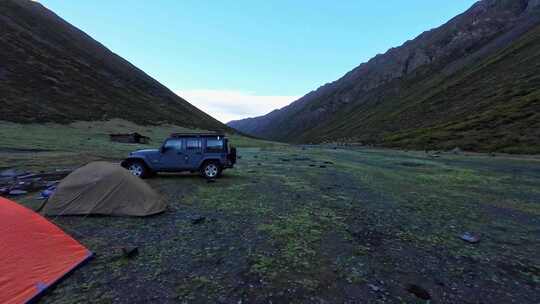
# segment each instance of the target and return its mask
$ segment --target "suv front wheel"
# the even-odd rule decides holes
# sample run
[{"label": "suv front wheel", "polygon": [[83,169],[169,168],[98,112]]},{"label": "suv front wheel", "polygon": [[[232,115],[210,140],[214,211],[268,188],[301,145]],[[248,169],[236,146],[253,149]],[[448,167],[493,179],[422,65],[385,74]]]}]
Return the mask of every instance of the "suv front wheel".
[{"label": "suv front wheel", "polygon": [[150,171],[144,163],[139,161],[133,161],[129,163],[126,167],[133,175],[141,178],[145,178],[149,176],[151,173]]},{"label": "suv front wheel", "polygon": [[211,161],[210,162],[206,162],[201,168],[201,173],[205,178],[209,179],[213,179],[218,177],[221,173],[221,168],[218,163]]}]

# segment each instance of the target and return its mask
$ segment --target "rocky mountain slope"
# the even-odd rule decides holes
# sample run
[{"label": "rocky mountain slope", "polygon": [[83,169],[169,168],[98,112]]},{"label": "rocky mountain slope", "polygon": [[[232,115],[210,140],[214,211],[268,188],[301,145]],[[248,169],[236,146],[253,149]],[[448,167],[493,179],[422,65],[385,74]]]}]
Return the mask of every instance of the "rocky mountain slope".
[{"label": "rocky mountain slope", "polygon": [[112,52],[98,42],[68,23],[40,4],[29,0],[1,0],[0,5],[0,93],[0,120],[29,123],[34,122],[70,122],[76,120],[85,120],[89,121],[113,118],[121,118],[143,124],[173,123],[181,126],[208,129],[228,129],[227,127],[190,104],[128,62]]},{"label": "rocky mountain slope", "polygon": [[351,71],[337,81],[325,85],[284,108],[260,117],[230,122],[229,126],[249,134],[270,139],[294,142],[359,142],[419,149],[460,147],[471,150],[540,153],[540,68],[540,0],[483,0],[442,26],[424,33],[415,39],[374,58]]}]

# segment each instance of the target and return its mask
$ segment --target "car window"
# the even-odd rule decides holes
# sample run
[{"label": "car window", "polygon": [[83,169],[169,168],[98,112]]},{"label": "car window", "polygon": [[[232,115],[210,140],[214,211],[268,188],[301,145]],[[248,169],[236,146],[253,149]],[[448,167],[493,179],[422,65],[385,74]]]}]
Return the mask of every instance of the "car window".
[{"label": "car window", "polygon": [[207,139],[206,142],[206,151],[211,152],[222,152],[224,149],[224,143],[223,139]]},{"label": "car window", "polygon": [[195,138],[188,138],[186,141],[186,150],[200,150],[202,146],[202,142],[201,139]]},{"label": "car window", "polygon": [[173,149],[179,151],[182,149],[182,139],[171,139],[167,140],[164,146],[167,149]]}]

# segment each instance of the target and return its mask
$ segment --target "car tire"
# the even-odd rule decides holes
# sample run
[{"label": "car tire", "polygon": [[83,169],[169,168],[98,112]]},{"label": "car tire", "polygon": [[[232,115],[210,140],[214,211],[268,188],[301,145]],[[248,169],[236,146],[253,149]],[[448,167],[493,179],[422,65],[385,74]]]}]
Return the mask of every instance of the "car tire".
[{"label": "car tire", "polygon": [[201,175],[207,179],[214,179],[220,176],[221,174],[221,167],[217,162],[211,161],[203,164],[201,168]]},{"label": "car tire", "polygon": [[126,169],[133,175],[137,177],[144,178],[146,178],[152,175],[152,171],[148,168],[144,162],[140,161],[132,161],[127,164]]}]

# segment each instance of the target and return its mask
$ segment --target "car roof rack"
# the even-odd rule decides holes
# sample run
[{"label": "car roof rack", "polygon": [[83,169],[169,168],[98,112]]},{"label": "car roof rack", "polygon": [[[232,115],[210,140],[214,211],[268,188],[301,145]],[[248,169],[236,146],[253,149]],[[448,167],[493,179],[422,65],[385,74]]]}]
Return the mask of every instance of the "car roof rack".
[{"label": "car roof rack", "polygon": [[224,133],[214,132],[183,132],[179,133],[173,133],[169,136],[172,137],[188,137],[190,136],[199,137],[216,136],[225,137],[225,135]]}]

